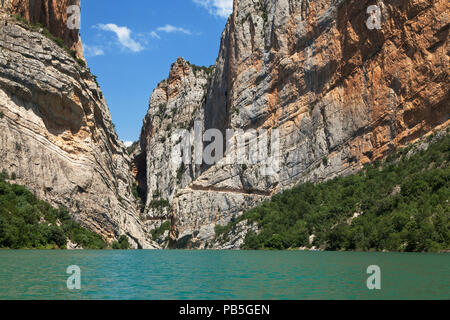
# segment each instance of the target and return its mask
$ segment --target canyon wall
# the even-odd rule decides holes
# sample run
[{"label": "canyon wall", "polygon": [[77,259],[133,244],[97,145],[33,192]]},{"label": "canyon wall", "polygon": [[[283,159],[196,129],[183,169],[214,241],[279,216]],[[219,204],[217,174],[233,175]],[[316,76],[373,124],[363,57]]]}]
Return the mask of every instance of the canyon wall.
[{"label": "canyon wall", "polygon": [[[234,8],[222,36],[219,55],[211,74],[198,73],[180,58],[171,70],[169,78],[161,83],[152,95],[140,140],[143,154],[140,159],[141,184],[147,198],[146,214],[154,220],[171,219],[171,246],[201,248],[237,248],[243,235],[222,246],[214,242],[214,226],[225,224],[276,193],[306,181],[318,182],[357,171],[367,163],[380,159],[426,134],[449,124],[449,2],[444,0],[397,0],[391,1],[354,0],[234,0]],[[170,154],[180,143],[179,137],[172,139],[178,128],[192,129],[194,120],[201,120],[204,129],[215,128],[223,132],[227,129],[257,129],[278,130],[281,140],[278,171],[264,176],[264,164],[230,164],[223,160],[212,166],[196,165],[170,166]],[[381,29],[369,28],[367,8],[376,4],[381,12]],[[170,206],[162,209],[155,200],[169,200]]]},{"label": "canyon wall", "polygon": [[[15,176],[15,183],[24,185],[31,190],[40,198],[56,206],[66,206],[75,220],[100,235],[110,243],[122,235],[127,235],[133,248],[156,248],[142,222],[137,207],[137,201],[132,194],[131,161],[116,134],[106,102],[95,78],[84,65],[63,48],[40,32],[19,21],[0,7],[0,168]],[[64,7],[69,1],[54,1],[61,13],[65,12]],[[30,1],[30,5],[37,5],[40,1]]]},{"label": "canyon wall", "polygon": [[73,5],[80,6],[80,0],[0,0],[0,7],[6,11],[14,15],[19,15],[31,23],[35,24],[39,23],[44,27],[48,29],[52,35],[63,40],[68,47],[76,52],[78,58],[83,58],[83,49],[81,39],[78,30],[72,30],[67,27],[67,21],[70,16],[67,12],[69,6]]}]

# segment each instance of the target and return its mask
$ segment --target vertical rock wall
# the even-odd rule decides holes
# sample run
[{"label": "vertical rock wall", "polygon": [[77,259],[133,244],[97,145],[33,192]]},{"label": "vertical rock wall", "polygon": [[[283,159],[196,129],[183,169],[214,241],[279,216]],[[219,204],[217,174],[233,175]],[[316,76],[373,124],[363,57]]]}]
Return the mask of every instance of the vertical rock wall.
[{"label": "vertical rock wall", "polygon": [[67,12],[68,7],[72,5],[80,6],[80,0],[0,0],[0,7],[12,14],[18,14],[33,24],[39,23],[50,31],[52,35],[63,40],[66,45],[72,50],[76,51],[78,58],[83,58],[83,51],[81,39],[78,30],[70,30],[67,26],[67,21],[70,15]]},{"label": "vertical rock wall", "polygon": [[[66,51],[42,33],[31,30],[0,8],[0,168],[17,176],[17,183],[25,185],[40,198],[56,206],[66,206],[74,218],[84,226],[103,236],[110,243],[121,235],[127,235],[134,248],[155,248],[137,210],[136,201],[132,194],[131,162],[115,131],[106,102],[99,87],[87,68],[80,64]],[[29,1],[37,5],[40,1]]]},{"label": "vertical rock wall", "polygon": [[[196,171],[183,168],[183,184],[174,184],[159,178],[167,161],[147,150],[147,184],[149,197],[156,190],[168,190],[173,210],[166,216],[172,218],[172,240],[183,246],[202,248],[211,243],[215,224],[224,224],[274,194],[304,181],[317,182],[358,171],[366,163],[382,158],[399,148],[438,128],[448,126],[450,110],[449,97],[449,2],[444,0],[399,0],[393,1],[341,0],[235,0],[233,12],[228,21],[222,37],[219,55],[206,91],[206,98],[195,105],[201,112],[183,120],[202,119],[205,128],[228,129],[278,129],[281,136],[280,170],[275,175],[263,176],[260,165],[231,165],[221,162],[211,167],[203,167]],[[382,13],[381,29],[369,29],[366,24],[368,18],[367,9],[370,5],[377,5]],[[157,111],[151,106],[143,128],[141,144],[155,136],[153,120]],[[189,95],[194,88],[187,86],[185,91],[173,91],[170,97],[183,110],[184,104],[183,95]],[[160,141],[168,138],[171,131],[161,127],[157,134]],[[158,100],[161,93],[157,88],[150,101]]]}]

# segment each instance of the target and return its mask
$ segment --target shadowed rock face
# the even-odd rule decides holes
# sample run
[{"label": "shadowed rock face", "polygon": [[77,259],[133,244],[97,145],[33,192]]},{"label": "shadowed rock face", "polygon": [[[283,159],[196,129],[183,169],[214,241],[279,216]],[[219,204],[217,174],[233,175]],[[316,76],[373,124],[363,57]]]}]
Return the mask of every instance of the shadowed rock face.
[{"label": "shadowed rock face", "polygon": [[[224,224],[275,193],[305,181],[317,182],[358,171],[366,163],[382,158],[399,148],[438,128],[448,126],[450,113],[448,40],[449,26],[448,16],[450,5],[446,0],[408,0],[382,1],[346,0],[234,0],[234,10],[223,33],[217,62],[205,88],[192,84],[204,81],[205,74],[198,75],[173,67],[169,78],[153,92],[140,143],[146,145],[148,200],[157,192],[172,202],[172,213],[164,212],[173,222],[171,235],[173,244],[177,241],[185,246],[202,248],[213,239],[215,224]],[[178,110],[199,110],[195,112],[183,112],[183,123],[192,123],[193,118],[202,120],[205,128],[263,129],[279,129],[281,137],[280,171],[275,175],[264,177],[260,174],[261,167],[220,164],[210,167],[183,167],[180,179],[174,179],[173,167],[167,178],[159,179],[165,172],[171,146],[163,143],[155,149],[151,141],[168,141],[172,131],[161,125],[155,106],[167,102]],[[378,4],[382,14],[381,29],[369,30],[366,24],[368,6]],[[194,91],[196,99],[186,100]],[[184,90],[175,90],[180,85]]]},{"label": "shadowed rock face", "polygon": [[76,5],[80,6],[80,0],[0,0],[0,6],[12,14],[19,14],[30,22],[33,23],[39,23],[46,28],[56,37],[62,39],[67,46],[72,50],[76,50],[78,58],[83,58],[83,50],[80,36],[78,30],[70,30],[67,26],[67,21],[69,16],[67,12],[68,7],[72,5]]},{"label": "shadowed rock face", "polygon": [[121,235],[127,235],[135,248],[155,248],[137,212],[136,203],[131,191],[132,179],[129,158],[114,129],[109,111],[100,89],[88,69],[78,64],[67,52],[41,33],[27,30],[11,16],[0,9],[0,113],[0,168],[16,174],[18,183],[26,186],[40,198],[56,206],[63,205],[69,209],[73,217],[84,226],[101,235],[110,243]]}]

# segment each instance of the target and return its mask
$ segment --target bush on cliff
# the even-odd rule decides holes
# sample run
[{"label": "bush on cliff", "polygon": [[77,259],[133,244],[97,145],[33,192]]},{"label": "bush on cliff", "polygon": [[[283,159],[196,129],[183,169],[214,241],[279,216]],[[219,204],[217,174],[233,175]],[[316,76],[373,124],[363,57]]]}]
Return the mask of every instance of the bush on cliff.
[{"label": "bush on cliff", "polygon": [[118,241],[113,242],[112,247],[112,249],[117,250],[125,250],[130,249],[130,245],[128,239],[125,235],[121,235],[118,240]]},{"label": "bush on cliff", "polygon": [[26,28],[31,31],[43,33],[42,34],[54,42],[60,47],[66,51],[80,66],[85,68],[86,64],[85,60],[81,59],[76,56],[76,51],[70,49],[64,42],[61,38],[55,36],[46,28],[42,24],[38,23],[32,23],[30,22],[19,14],[16,14],[12,16]]}]

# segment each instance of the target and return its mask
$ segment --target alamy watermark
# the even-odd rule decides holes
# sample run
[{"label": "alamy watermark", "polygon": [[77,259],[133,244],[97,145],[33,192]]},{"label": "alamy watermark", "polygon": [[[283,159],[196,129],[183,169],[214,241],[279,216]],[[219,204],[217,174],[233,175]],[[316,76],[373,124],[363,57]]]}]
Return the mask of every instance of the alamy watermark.
[{"label": "alamy watermark", "polygon": [[68,19],[67,20],[67,25],[68,29],[73,30],[79,30],[81,27],[81,11],[80,6],[76,5],[72,5],[67,8]]},{"label": "alamy watermark", "polygon": [[[377,29],[381,29],[381,20],[382,16],[380,7],[376,5],[372,5],[367,8],[366,12],[370,15],[366,21],[366,25],[369,30]],[[67,27],[71,30],[79,30],[81,27],[81,9],[79,5],[72,5],[67,8],[68,19],[67,20]]]},{"label": "alamy watermark", "polygon": [[377,29],[377,30],[381,29],[381,17],[382,19],[381,10],[377,5],[372,5],[368,7],[366,12],[370,15],[366,22],[366,25],[369,30]]},{"label": "alamy watermark", "polygon": [[193,164],[198,165],[214,165],[220,163],[224,165],[238,164],[251,166],[258,165],[260,174],[266,176],[278,174],[280,167],[280,132],[276,129],[268,130],[262,129],[258,130],[252,129],[245,131],[241,129],[236,130],[228,129],[223,132],[217,129],[208,129],[203,133],[202,121],[195,121],[193,132],[186,129],[177,129],[171,136],[172,142],[175,146],[172,150],[171,159],[172,163],[176,166]]},{"label": "alamy watermark", "polygon": [[79,266],[75,265],[72,265],[67,268],[66,273],[70,275],[66,282],[67,288],[70,290],[80,290],[81,288],[81,270]]},{"label": "alamy watermark", "polygon": [[366,284],[368,289],[371,290],[381,290],[381,270],[379,266],[375,265],[372,265],[367,268],[366,272],[370,275],[367,280]]}]

